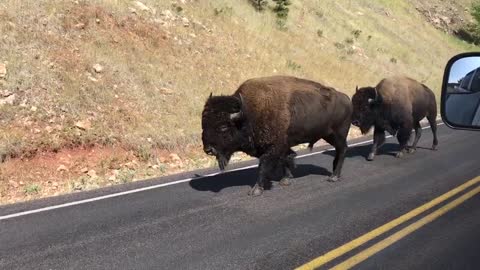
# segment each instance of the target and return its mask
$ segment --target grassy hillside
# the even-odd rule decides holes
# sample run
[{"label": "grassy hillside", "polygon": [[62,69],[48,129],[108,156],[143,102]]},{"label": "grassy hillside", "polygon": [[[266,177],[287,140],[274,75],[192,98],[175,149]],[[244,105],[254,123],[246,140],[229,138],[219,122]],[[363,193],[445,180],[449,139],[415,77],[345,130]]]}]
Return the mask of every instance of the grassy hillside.
[{"label": "grassy hillside", "polygon": [[[256,12],[246,0],[230,1],[221,0],[141,1],[111,0],[95,1],[24,0],[4,0],[0,5],[0,60],[7,68],[6,79],[0,83],[0,123],[0,202],[10,202],[53,193],[60,193],[129,181],[138,178],[167,174],[185,169],[212,165],[212,161],[200,152],[200,116],[203,105],[209,93],[231,94],[242,81],[253,77],[277,74],[295,75],[323,82],[351,95],[356,86],[373,85],[387,75],[405,74],[424,82],[439,93],[443,69],[447,60],[455,53],[478,49],[434,28],[417,9],[420,4],[452,5],[468,8],[471,1],[329,0],[293,0],[285,29],[279,29],[272,11]],[[32,168],[19,175],[17,169]]]}]

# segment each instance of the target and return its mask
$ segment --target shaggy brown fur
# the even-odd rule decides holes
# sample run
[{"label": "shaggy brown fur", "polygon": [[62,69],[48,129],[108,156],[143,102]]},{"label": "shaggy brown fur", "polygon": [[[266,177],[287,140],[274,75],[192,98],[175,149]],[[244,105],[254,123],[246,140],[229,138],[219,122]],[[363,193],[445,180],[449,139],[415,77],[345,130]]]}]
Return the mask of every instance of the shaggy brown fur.
[{"label": "shaggy brown fur", "polygon": [[[348,96],[333,89],[316,82],[298,78],[285,76],[268,77],[251,79],[243,83],[232,96],[210,97],[205,106],[202,122],[204,147],[207,153],[216,155],[220,166],[236,151],[242,151],[252,156],[260,158],[260,172],[257,184],[251,193],[257,196],[274,176],[278,168],[282,169],[284,178],[281,183],[288,184],[288,178],[292,178],[291,171],[294,166],[293,158],[295,154],[290,147],[303,143],[309,143],[310,147],[316,142],[322,138],[337,148],[337,153],[334,163],[334,170],[330,180],[336,181],[340,174],[347,146],[346,139],[350,125],[352,108]],[[229,136],[221,136],[217,131],[219,126],[228,126],[231,132]],[[239,111],[233,110],[237,117],[233,121],[228,118],[226,112],[233,107],[241,107]]]},{"label": "shaggy brown fur", "polygon": [[[358,89],[352,98],[353,108],[353,112],[352,123],[360,127],[362,133],[367,133],[372,126],[374,126],[374,143],[370,154],[367,160],[373,160],[377,150],[385,141],[385,131],[397,136],[400,146],[400,150],[396,157],[401,157],[405,151],[414,152],[422,131],[420,121],[427,116],[434,136],[432,148],[435,149],[438,143],[436,132],[436,125],[437,107],[434,93],[426,86],[410,78],[402,76],[395,76],[384,79],[375,87],[367,87]],[[415,129],[416,135],[412,147],[408,148],[407,144],[411,134],[411,129]]]}]

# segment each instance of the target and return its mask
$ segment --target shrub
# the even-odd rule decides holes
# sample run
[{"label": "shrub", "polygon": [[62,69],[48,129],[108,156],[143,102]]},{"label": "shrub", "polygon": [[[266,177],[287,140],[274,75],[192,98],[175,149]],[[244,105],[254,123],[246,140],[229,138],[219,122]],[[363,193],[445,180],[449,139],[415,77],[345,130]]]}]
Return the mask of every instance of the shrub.
[{"label": "shrub", "polygon": [[35,194],[39,193],[40,189],[41,189],[39,185],[35,184],[30,184],[32,185],[29,185],[24,188],[24,192],[27,194]]},{"label": "shrub", "polygon": [[354,37],[354,38],[358,39],[360,35],[362,32],[363,31],[356,29],[358,30],[354,30],[353,29],[352,34]]},{"label": "shrub", "polygon": [[214,8],[214,15],[217,16],[231,16],[233,12],[233,8],[231,7],[217,7],[219,8]]},{"label": "shrub", "polygon": [[318,10],[314,13],[316,14],[319,19],[320,17],[320,19],[324,17],[324,12],[320,10]]},{"label": "shrub", "polygon": [[152,149],[150,145],[142,145],[144,144],[137,146],[134,152],[134,155],[142,161],[145,162],[149,161],[152,157]]},{"label": "shrub", "polygon": [[131,182],[134,178],[136,173],[135,171],[131,169],[123,168],[123,169],[119,171],[118,178],[121,183],[126,183]]},{"label": "shrub", "polygon": [[301,65],[300,65],[295,62],[291,60],[287,60],[287,67],[292,70],[296,71],[301,69],[302,68]]},{"label": "shrub", "polygon": [[339,42],[335,42],[334,45],[337,49],[344,49],[345,47],[345,46],[343,43]]},{"label": "shrub", "polygon": [[278,29],[282,31],[286,31],[288,29],[286,25],[286,21],[285,19],[277,18],[276,22]]}]

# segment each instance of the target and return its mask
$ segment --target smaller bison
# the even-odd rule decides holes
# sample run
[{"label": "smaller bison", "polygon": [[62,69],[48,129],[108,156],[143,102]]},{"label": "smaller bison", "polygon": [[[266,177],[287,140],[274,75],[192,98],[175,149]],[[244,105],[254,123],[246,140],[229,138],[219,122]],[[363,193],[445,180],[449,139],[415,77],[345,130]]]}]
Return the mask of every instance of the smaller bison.
[{"label": "smaller bison", "polygon": [[250,195],[258,196],[262,194],[264,189],[275,178],[280,179],[280,185],[289,185],[295,165],[294,160],[296,154],[290,147],[304,143],[309,143],[309,147],[322,138],[335,147],[336,155],[333,164],[333,173],[328,180],[335,181],[339,179],[347,148],[346,138],[350,127],[352,110],[349,96],[316,82],[289,76],[274,76],[247,80],[230,96],[210,96],[206,102],[202,114],[202,139],[205,153],[216,157],[220,169],[224,170],[228,163],[232,154],[238,151],[242,151],[251,156],[259,158],[259,174],[256,185],[250,190]]},{"label": "smaller bison", "polygon": [[[352,124],[359,127],[362,133],[365,134],[374,126],[374,139],[371,151],[367,159],[372,161],[378,150],[385,142],[385,130],[397,138],[400,145],[400,150],[395,156],[401,158],[405,152],[411,153],[415,152],[417,144],[422,134],[422,129],[419,122],[426,116],[433,132],[433,142],[432,149],[435,150],[438,143],[436,129],[436,124],[437,108],[435,95],[427,86],[407,77],[397,76],[384,79],[375,87],[365,87],[358,90],[358,86],[355,93],[352,98],[353,110]],[[408,142],[410,138],[412,129],[415,129],[415,138],[412,146],[408,147]]]}]

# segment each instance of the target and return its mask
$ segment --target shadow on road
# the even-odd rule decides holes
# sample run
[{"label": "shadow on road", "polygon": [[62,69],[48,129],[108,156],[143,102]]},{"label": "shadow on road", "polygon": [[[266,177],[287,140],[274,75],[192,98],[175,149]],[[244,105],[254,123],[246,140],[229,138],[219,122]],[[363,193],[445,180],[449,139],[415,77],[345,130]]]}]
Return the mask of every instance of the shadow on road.
[{"label": "shadow on road", "polygon": [[[250,168],[252,169],[239,170],[241,171],[228,172],[218,175],[209,177],[194,179],[189,182],[190,186],[194,189],[200,191],[210,191],[215,193],[219,192],[225,188],[237,186],[248,186],[252,187],[255,185],[258,173],[257,174],[258,168]],[[325,168],[313,165],[306,165],[300,164],[293,172],[294,178],[299,178],[310,175],[317,175],[328,176],[332,173]]]},{"label": "shadow on road", "polygon": [[[361,145],[357,146],[349,147],[347,151],[346,157],[349,158],[361,156],[362,157],[367,158],[372,146],[371,144],[367,144],[365,145]],[[399,148],[398,144],[392,143],[386,143],[378,150],[377,155],[378,156],[384,155],[388,155],[395,156]],[[324,152],[324,154],[329,155],[334,157],[335,155],[335,150],[331,150],[329,151]]]}]

